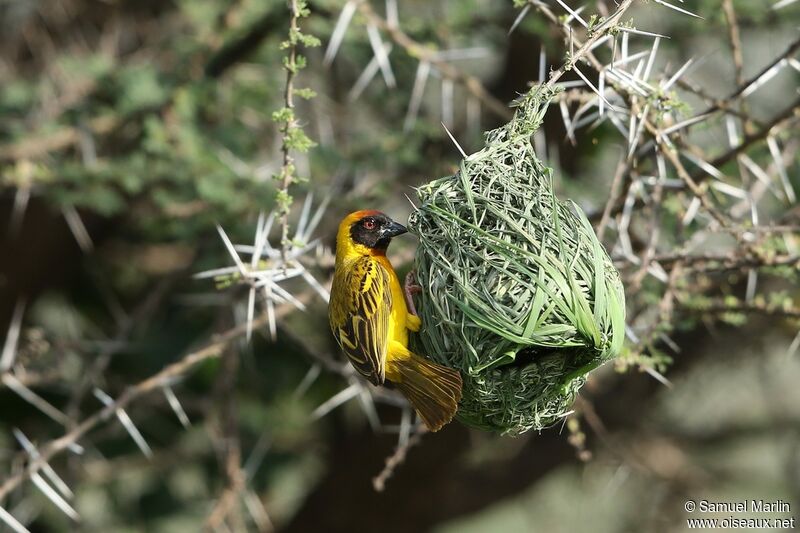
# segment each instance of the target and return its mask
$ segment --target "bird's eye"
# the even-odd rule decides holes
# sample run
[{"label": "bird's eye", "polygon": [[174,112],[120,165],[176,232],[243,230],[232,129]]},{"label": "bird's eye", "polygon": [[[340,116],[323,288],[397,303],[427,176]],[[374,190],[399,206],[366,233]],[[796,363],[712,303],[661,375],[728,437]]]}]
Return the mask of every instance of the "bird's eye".
[{"label": "bird's eye", "polygon": [[365,219],[362,224],[364,228],[368,230],[371,230],[375,229],[376,225],[375,221],[371,219]]}]

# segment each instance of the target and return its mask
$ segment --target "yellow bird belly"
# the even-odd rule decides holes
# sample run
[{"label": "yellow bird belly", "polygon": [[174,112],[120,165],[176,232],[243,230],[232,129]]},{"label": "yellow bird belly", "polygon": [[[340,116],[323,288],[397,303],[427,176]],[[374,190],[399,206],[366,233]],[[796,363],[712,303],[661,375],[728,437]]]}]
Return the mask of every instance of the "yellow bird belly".
[{"label": "yellow bird belly", "polygon": [[389,323],[386,359],[386,367],[387,377],[391,380],[396,377],[391,362],[411,358],[411,353],[408,349],[408,331],[407,327],[408,311],[402,286],[390,262],[384,257],[376,258],[387,270],[390,278],[391,298],[392,306]]},{"label": "yellow bird belly", "polygon": [[385,260],[387,269],[389,273],[392,300],[392,305],[391,316],[389,324],[389,337],[390,341],[396,341],[407,347],[408,341],[408,331],[406,325],[408,312],[405,300],[405,295],[398,278],[395,272],[387,260]]}]

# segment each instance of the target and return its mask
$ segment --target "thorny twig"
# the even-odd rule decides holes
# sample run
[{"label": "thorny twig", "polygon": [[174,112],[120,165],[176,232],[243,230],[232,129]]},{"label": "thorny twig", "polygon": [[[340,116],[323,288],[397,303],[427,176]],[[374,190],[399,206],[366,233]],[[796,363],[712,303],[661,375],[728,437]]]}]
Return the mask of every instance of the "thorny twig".
[{"label": "thorny twig", "polygon": [[[247,325],[243,324],[230,329],[224,333],[217,335],[203,347],[188,354],[178,361],[169,365],[149,378],[129,387],[111,403],[88,417],[62,436],[39,448],[39,457],[31,460],[24,470],[5,479],[0,486],[0,501],[4,500],[10,493],[24,481],[36,473],[55,456],[79,441],[83,436],[102,423],[113,417],[117,410],[126,408],[136,399],[155,390],[160,390],[163,384],[182,376],[188,371],[204,361],[219,357],[228,345],[246,334]],[[277,317],[284,317],[295,308],[287,303],[276,310]],[[265,327],[269,320],[265,315],[255,321],[255,327]],[[311,291],[297,296],[302,301],[309,301],[312,296]]]},{"label": "thorny twig", "polygon": [[[675,138],[675,144],[665,141],[667,136],[646,115],[648,107],[642,109],[635,94],[615,82],[606,81],[628,105],[631,114],[638,117],[641,124],[655,141],[655,148],[672,166],[685,187],[690,190],[703,208],[726,232],[732,230],[740,238],[739,251],[723,263],[726,268],[745,270],[748,264],[755,268],[797,264],[792,255],[777,258],[772,254],[763,254],[757,246],[743,238],[752,233],[746,228],[737,227],[713,202],[707,192],[707,187],[699,185],[710,178],[702,167],[689,173],[681,160],[678,148],[700,152],[693,146],[688,144],[681,138]],[[714,102],[711,107],[696,117],[709,118],[718,110],[733,110],[732,105],[745,94],[748,87],[752,87],[800,49],[800,45],[795,42],[750,80],[744,80],[741,74],[741,44],[734,12],[728,14],[735,67],[737,71],[737,88],[724,100]],[[799,100],[754,132],[747,127],[744,139],[710,162],[709,167],[718,168],[742,154],[756,143],[774,135],[797,117]],[[681,265],[681,253],[666,262],[672,264],[672,271],[668,278],[657,323],[668,324],[673,311],[675,273],[680,272],[684,275],[692,273],[695,269],[686,270]],[[612,218],[622,213],[630,196],[630,189],[636,181],[629,178],[623,187],[623,193],[613,192],[602,212],[599,229],[601,235]],[[639,260],[640,264],[634,279],[635,285],[641,282],[650,262],[660,263],[654,246],[658,235],[658,220],[654,214],[649,223],[650,240]],[[632,157],[635,152],[630,151],[627,158],[619,163],[612,185],[612,191],[618,191],[624,176],[639,175]],[[663,189],[663,179],[657,178],[653,194],[645,200],[634,197],[633,210],[645,205],[658,210]],[[755,312],[772,313],[789,317],[794,316],[792,308],[748,304],[742,307],[743,312]],[[602,79],[606,67],[588,50],[586,57]],[[533,0],[532,4],[555,24],[560,22],[550,8]],[[637,342],[637,346],[647,346],[659,331],[654,327]],[[583,49],[581,44],[565,26],[559,25],[567,39]],[[757,123],[750,120],[743,106],[737,113],[747,125]],[[723,312],[731,310],[731,305],[708,309]]]},{"label": "thorny twig", "polygon": [[[558,80],[568,71],[574,68],[578,62],[590,53],[592,48],[596,42],[610,33],[615,31],[615,27],[627,10],[631,7],[633,0],[623,0],[618,6],[616,11],[598,27],[593,29],[586,41],[579,45],[578,50],[571,54],[566,62],[558,69],[552,72],[546,84],[547,87],[553,87]],[[552,13],[545,5],[535,2],[536,6],[544,12]]]},{"label": "thorny twig", "polygon": [[235,390],[237,373],[239,369],[239,355],[233,350],[227,349],[222,356],[222,368],[218,378],[217,401],[220,405],[220,410],[218,423],[220,432],[218,440],[219,456],[219,461],[222,468],[226,484],[206,521],[205,528],[209,531],[216,531],[226,520],[230,520],[234,531],[242,531],[241,517],[237,510],[237,504],[245,485],[245,475],[241,467],[242,463]]},{"label": "thorny twig", "polygon": [[427,432],[426,427],[421,427],[414,435],[410,437],[406,443],[398,446],[393,454],[386,459],[384,468],[373,480],[373,486],[376,492],[381,492],[385,489],[386,483],[393,474],[397,467],[404,462],[409,451],[412,447],[420,443],[422,438]]},{"label": "thorny twig", "polygon": [[287,262],[289,249],[289,220],[290,204],[289,189],[294,180],[295,168],[292,154],[291,139],[292,131],[296,130],[299,126],[294,114],[294,82],[298,69],[297,61],[298,53],[298,43],[294,35],[299,31],[298,24],[299,15],[297,0],[292,0],[288,2],[290,13],[290,21],[288,45],[288,52],[285,66],[286,74],[286,81],[284,89],[284,108],[289,111],[282,129],[283,138],[281,147],[282,157],[282,165],[280,173],[279,201],[283,203],[280,216],[281,230],[281,249],[284,266]]},{"label": "thorny twig", "polygon": [[471,94],[483,103],[489,109],[498,116],[506,120],[511,118],[512,112],[506,105],[491,94],[484,86],[479,79],[466,73],[449,63],[439,58],[432,49],[426,47],[415,41],[398,27],[391,25],[383,18],[376,14],[368,2],[360,1],[357,7],[369,22],[387,33],[395,43],[405,49],[408,54],[432,65],[446,78],[461,85]]}]

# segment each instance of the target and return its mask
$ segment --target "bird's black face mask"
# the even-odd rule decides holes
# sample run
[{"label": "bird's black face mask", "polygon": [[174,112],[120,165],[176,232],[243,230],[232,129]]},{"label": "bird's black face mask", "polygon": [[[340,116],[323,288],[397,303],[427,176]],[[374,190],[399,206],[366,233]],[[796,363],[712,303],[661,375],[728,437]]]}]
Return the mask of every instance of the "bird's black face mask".
[{"label": "bird's black face mask", "polygon": [[380,213],[373,215],[367,216],[359,220],[351,226],[351,235],[352,239],[355,243],[364,245],[371,249],[386,250],[392,238],[407,232],[406,227],[394,221],[384,214]]}]

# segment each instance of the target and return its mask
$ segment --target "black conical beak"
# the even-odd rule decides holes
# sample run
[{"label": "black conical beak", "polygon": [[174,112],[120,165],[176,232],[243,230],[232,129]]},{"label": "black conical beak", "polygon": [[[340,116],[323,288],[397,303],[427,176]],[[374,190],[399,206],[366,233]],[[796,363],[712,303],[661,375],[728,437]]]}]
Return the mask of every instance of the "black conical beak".
[{"label": "black conical beak", "polygon": [[383,227],[380,232],[381,238],[390,238],[398,236],[407,232],[407,228],[399,223],[393,221],[388,225]]}]

